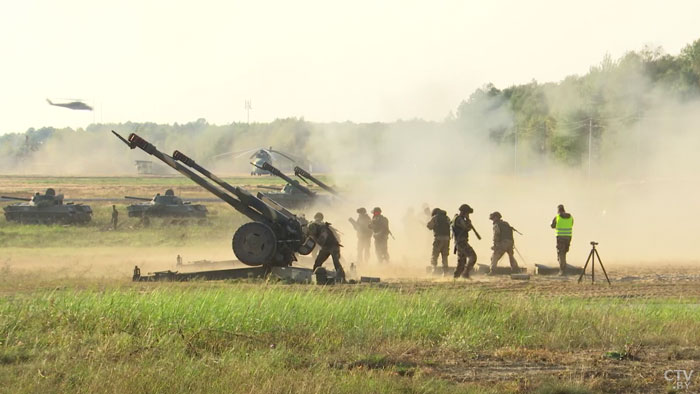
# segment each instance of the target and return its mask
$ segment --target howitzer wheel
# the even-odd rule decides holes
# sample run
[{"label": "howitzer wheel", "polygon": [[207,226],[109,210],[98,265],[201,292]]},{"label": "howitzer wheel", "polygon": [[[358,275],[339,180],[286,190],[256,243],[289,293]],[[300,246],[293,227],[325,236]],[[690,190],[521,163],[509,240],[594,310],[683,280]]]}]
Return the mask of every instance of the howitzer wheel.
[{"label": "howitzer wheel", "polygon": [[273,262],[277,249],[277,237],[271,228],[264,223],[256,222],[250,222],[241,226],[234,234],[232,241],[232,247],[235,255],[242,263],[252,266],[259,266],[264,264]]}]

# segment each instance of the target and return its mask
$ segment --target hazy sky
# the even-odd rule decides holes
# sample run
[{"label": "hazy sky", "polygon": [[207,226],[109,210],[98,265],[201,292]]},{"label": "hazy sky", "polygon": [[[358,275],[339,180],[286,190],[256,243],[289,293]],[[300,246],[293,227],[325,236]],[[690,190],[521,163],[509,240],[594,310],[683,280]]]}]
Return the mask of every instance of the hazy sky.
[{"label": "hazy sky", "polygon": [[[615,58],[648,44],[661,47],[675,55],[685,45],[700,38],[700,1],[438,1],[306,1],[202,1],[193,2],[159,1],[72,1],[0,1],[0,133],[23,131],[32,126],[83,127],[92,122],[152,121],[161,123],[186,122],[202,118],[217,124],[246,120],[245,99],[252,99],[251,121],[267,121],[282,117],[301,117],[314,121],[388,121],[413,118],[442,119],[475,89],[491,81],[500,87],[536,80],[553,82],[571,74],[583,74],[607,53]],[[97,107],[93,113],[48,106],[44,98],[82,98]]]}]

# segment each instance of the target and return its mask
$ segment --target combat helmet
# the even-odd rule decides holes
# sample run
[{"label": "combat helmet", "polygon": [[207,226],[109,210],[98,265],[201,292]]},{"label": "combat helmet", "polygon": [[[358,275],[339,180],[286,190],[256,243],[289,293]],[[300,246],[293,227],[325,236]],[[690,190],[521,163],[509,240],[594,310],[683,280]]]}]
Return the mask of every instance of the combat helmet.
[{"label": "combat helmet", "polygon": [[431,212],[431,216],[434,216],[439,214],[443,211],[439,208],[434,208]]},{"label": "combat helmet", "polygon": [[314,215],[314,219],[317,220],[321,221],[325,218],[324,217],[323,213],[319,212],[318,212]]},{"label": "combat helmet", "polygon": [[174,193],[172,189],[167,189],[165,192],[165,196],[174,196]]},{"label": "combat helmet", "polygon": [[366,214],[367,210],[363,207],[359,208],[355,211],[359,214]]},{"label": "combat helmet", "polygon": [[373,207],[372,213],[375,214],[379,213],[380,215],[382,212],[382,211],[380,207],[375,207],[374,209]]},{"label": "combat helmet", "polygon": [[495,220],[499,220],[503,217],[502,216],[498,211],[494,211],[496,212],[492,212],[489,216],[489,219],[493,221]]},{"label": "combat helmet", "polygon": [[465,212],[465,213],[470,214],[474,212],[472,208],[467,204],[462,204],[459,208],[460,213]]}]

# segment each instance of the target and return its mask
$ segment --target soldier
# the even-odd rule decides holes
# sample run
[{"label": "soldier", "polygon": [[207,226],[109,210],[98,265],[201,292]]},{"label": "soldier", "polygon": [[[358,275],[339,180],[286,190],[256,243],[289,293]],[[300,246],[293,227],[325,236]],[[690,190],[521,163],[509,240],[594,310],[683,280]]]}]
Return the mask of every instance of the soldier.
[{"label": "soldier", "polygon": [[574,220],[571,214],[566,212],[564,206],[560,204],[558,207],[558,214],[554,218],[551,224],[551,228],[555,229],[556,233],[556,241],[557,257],[560,269],[559,275],[561,276],[566,275],[566,255],[569,251],[572,235]]},{"label": "soldier", "polygon": [[[454,278],[459,278],[462,274],[465,278],[469,278],[469,272],[474,266],[477,260],[477,256],[473,248],[469,245],[468,241],[469,231],[473,230],[478,239],[482,239],[473,227],[469,215],[474,211],[468,204],[462,204],[459,208],[459,212],[452,221],[452,229],[455,241],[455,250],[458,255],[458,264],[454,274]],[[470,260],[467,266],[467,258]]]},{"label": "soldier", "polygon": [[141,271],[139,267],[137,266],[135,266],[133,272],[132,280],[135,281],[139,280],[139,279],[141,276]]},{"label": "soldier", "polygon": [[340,246],[339,238],[329,222],[323,222],[324,216],[320,211],[314,215],[314,221],[308,225],[308,234],[317,244],[320,248],[319,253],[315,260],[313,268],[314,271],[321,266],[330,255],[332,258],[337,277],[341,282],[345,282],[345,273],[340,262]]},{"label": "soldier", "polygon": [[150,225],[150,220],[148,216],[145,212],[142,212],[141,215],[141,225],[144,227],[149,227]]},{"label": "soldier", "polygon": [[433,231],[434,236],[431,260],[431,264],[435,270],[437,266],[437,259],[440,254],[442,258],[443,276],[447,273],[450,238],[450,220],[447,215],[447,212],[438,208],[434,208],[431,213],[431,219],[427,224],[427,228]]},{"label": "soldier", "polygon": [[383,217],[381,208],[375,207],[372,211],[373,215],[370,226],[373,232],[375,243],[375,249],[377,258],[380,263],[389,261],[388,244],[388,238],[391,233],[388,220],[384,215]]},{"label": "soldier", "polygon": [[111,224],[113,229],[116,230],[118,225],[118,212],[115,205],[112,205],[113,209],[111,217]]},{"label": "soldier", "polygon": [[514,256],[514,246],[513,229],[508,222],[502,220],[502,215],[498,212],[494,212],[489,215],[489,219],[493,222],[493,244],[492,248],[493,252],[491,259],[491,268],[490,273],[494,274],[498,262],[506,252],[508,255],[509,261],[511,268],[511,272],[515,273],[519,272],[519,268]]},{"label": "soldier", "polygon": [[360,262],[367,262],[369,259],[370,248],[372,235],[373,233],[370,227],[371,219],[367,213],[366,209],[362,207],[357,209],[358,217],[356,220],[349,217],[350,222],[357,233],[358,242],[357,249],[357,260]]}]

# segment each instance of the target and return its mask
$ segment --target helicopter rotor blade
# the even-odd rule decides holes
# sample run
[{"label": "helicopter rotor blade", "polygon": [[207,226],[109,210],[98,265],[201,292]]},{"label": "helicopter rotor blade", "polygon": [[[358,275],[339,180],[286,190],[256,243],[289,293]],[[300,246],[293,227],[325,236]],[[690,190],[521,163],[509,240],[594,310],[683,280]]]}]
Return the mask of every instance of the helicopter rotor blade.
[{"label": "helicopter rotor blade", "polygon": [[250,149],[241,151],[232,151],[219,154],[212,156],[212,158],[217,158],[225,156],[233,156],[234,159],[242,156],[246,154],[251,151],[258,150],[258,148],[254,148]]},{"label": "helicopter rotor blade", "polygon": [[268,150],[272,153],[273,153],[277,154],[286,158],[294,163],[298,162],[297,161],[295,158],[291,157],[291,155],[286,154],[277,150],[273,150],[272,149]]}]

